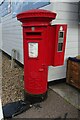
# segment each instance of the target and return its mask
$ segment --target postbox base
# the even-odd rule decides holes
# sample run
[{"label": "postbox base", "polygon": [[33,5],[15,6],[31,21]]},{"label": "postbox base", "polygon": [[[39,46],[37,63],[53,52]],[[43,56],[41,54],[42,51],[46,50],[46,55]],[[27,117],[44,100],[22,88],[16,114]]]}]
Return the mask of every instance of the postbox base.
[{"label": "postbox base", "polygon": [[41,102],[47,99],[48,94],[47,93],[46,91],[44,94],[34,95],[30,94],[25,91],[24,92],[24,101],[28,101],[32,104]]}]

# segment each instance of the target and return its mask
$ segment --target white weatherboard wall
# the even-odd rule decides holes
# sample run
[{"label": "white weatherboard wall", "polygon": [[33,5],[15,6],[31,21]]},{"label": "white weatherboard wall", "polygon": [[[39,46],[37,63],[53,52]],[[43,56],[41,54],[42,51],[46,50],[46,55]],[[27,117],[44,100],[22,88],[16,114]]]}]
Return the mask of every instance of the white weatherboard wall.
[{"label": "white weatherboard wall", "polygon": [[[68,26],[67,35],[67,40],[65,56],[65,64],[63,66],[57,67],[49,67],[49,72],[48,79],[49,81],[58,79],[65,78],[66,76],[66,59],[70,56],[74,56],[78,55],[78,5],[75,3],[62,3],[54,2],[56,3],[51,3],[51,4],[41,8],[41,9],[45,9],[53,11],[57,13],[57,17],[56,20],[53,21],[52,24],[56,24],[61,23],[65,24],[65,22]],[[22,46],[23,48],[22,39],[22,30],[21,23],[15,18],[12,19],[12,14],[10,14],[6,15],[6,16],[2,18],[2,35],[3,45],[2,49],[7,53],[10,55],[11,55],[11,51],[12,49],[16,49],[18,52],[19,53],[17,59],[19,61],[22,63],[23,63],[23,51]]]},{"label": "white weatherboard wall", "polygon": [[78,53],[80,56],[80,25],[79,23],[79,27],[78,36]]},{"label": "white weatherboard wall", "polygon": [[49,67],[49,69],[48,80],[50,81],[52,80],[64,78],[66,77],[66,62],[67,58],[73,56],[71,57],[79,55],[78,54],[78,4],[74,3],[59,3],[55,2],[57,3],[53,3],[45,7],[41,8],[42,9],[50,10],[57,13],[57,16],[55,20],[53,20],[52,24],[59,24],[57,23],[61,24],[65,24],[69,25],[66,27],[68,27],[67,32],[67,41],[66,45],[65,58],[65,62],[63,66],[57,67],[51,67],[53,66]]},{"label": "white weatherboard wall", "polygon": [[16,49],[17,51],[17,58],[16,59],[22,63],[23,63],[23,43],[22,39],[23,41],[22,34],[22,30],[21,23],[19,21],[18,22],[16,18],[12,18],[12,14],[11,13],[2,18],[2,39],[3,43],[2,50],[9,54],[10,56],[11,54],[12,49]]},{"label": "white weatherboard wall", "polygon": [[2,24],[0,22],[0,49],[2,49]]}]

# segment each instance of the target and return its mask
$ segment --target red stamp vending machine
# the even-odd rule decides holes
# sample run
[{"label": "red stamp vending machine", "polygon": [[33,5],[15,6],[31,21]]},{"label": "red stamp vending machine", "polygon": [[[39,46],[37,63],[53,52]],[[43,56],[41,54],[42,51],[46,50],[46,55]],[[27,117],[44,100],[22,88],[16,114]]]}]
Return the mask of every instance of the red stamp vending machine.
[{"label": "red stamp vending machine", "polygon": [[53,28],[53,36],[55,37],[53,37],[55,41],[54,45],[53,56],[53,61],[52,65],[55,66],[59,66],[64,64],[64,55],[65,51],[66,39],[67,25],[63,24],[56,24],[58,25],[54,25]]}]

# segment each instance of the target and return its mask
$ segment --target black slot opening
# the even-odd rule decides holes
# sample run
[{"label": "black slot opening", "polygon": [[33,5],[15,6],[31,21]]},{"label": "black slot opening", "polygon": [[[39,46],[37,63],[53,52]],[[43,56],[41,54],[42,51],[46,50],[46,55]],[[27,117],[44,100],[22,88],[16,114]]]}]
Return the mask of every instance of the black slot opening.
[{"label": "black slot opening", "polygon": [[63,32],[59,32],[59,38],[63,38],[64,36],[64,32],[62,31]]},{"label": "black slot opening", "polygon": [[62,51],[63,47],[63,43],[58,43],[58,51]]},{"label": "black slot opening", "polygon": [[41,32],[27,32],[26,34],[29,36],[41,36]]}]

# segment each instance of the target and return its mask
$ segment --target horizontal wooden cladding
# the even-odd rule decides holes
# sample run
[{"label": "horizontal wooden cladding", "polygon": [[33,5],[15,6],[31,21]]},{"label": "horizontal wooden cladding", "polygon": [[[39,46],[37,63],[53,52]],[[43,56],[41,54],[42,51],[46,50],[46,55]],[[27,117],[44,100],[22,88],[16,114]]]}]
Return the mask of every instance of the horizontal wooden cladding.
[{"label": "horizontal wooden cladding", "polygon": [[55,3],[51,3],[51,4],[41,8],[39,9],[43,9],[43,8],[47,10],[50,10],[57,13],[57,18],[56,16],[57,20],[61,20],[59,19],[64,20],[71,20],[78,21],[78,5],[74,3],[74,4],[67,3],[63,2],[65,3],[59,2],[60,3],[57,2]]},{"label": "horizontal wooden cladding", "polygon": [[65,2],[61,2],[57,3],[58,2],[54,3],[53,7],[54,5],[54,8],[52,9],[61,11],[74,12],[74,13],[79,11],[78,10],[77,4],[73,3],[74,4],[68,3],[65,4]]},{"label": "horizontal wooden cladding", "polygon": [[57,19],[70,20],[78,21],[78,14],[76,13],[65,12],[63,11],[64,12],[59,11],[55,11],[57,12],[57,18],[56,16]]},{"label": "horizontal wooden cladding", "polygon": [[39,9],[44,9],[42,8],[53,11],[55,10],[56,12],[56,10],[61,11],[74,12],[78,12],[78,5],[74,3],[72,4],[69,2],[52,2],[51,4],[41,8]]},{"label": "horizontal wooden cladding", "polygon": [[73,28],[77,29],[78,27],[78,20],[76,21],[75,22],[73,18],[73,20],[69,20],[65,19],[66,20],[60,19],[61,20],[56,19],[52,21],[52,25],[57,24],[67,24],[67,27],[70,28],[75,29]]},{"label": "horizontal wooden cladding", "polygon": [[[66,45],[66,49],[69,49],[70,50],[74,48],[74,49],[78,48],[78,43],[75,38],[75,42],[71,42],[69,41]],[[69,38],[69,40],[70,40],[70,39]]]},{"label": "horizontal wooden cladding", "polygon": [[2,47],[2,24],[0,24],[0,50]]}]

